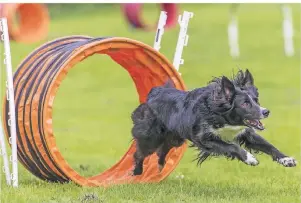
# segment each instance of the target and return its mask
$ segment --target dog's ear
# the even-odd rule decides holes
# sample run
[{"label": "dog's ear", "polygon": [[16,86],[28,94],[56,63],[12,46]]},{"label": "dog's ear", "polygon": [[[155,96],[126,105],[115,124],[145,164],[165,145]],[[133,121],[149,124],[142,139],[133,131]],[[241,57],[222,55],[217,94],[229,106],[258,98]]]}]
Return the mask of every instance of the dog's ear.
[{"label": "dog's ear", "polygon": [[235,88],[234,84],[226,77],[224,76],[222,77],[221,86],[222,90],[227,100],[230,101],[235,93]]},{"label": "dog's ear", "polygon": [[254,80],[252,74],[248,71],[250,70],[246,69],[245,74],[244,81],[243,85],[247,87],[250,86],[254,85]]}]

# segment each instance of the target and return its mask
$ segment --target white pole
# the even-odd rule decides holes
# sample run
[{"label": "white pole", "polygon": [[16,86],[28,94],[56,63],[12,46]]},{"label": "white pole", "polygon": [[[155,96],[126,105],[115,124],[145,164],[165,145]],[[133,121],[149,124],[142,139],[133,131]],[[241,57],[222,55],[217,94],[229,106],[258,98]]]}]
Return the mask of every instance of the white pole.
[{"label": "white pole", "polygon": [[[239,44],[238,40],[239,36],[238,31],[237,18],[236,13],[236,7],[238,6],[234,6],[234,8],[230,10],[230,21],[228,27],[228,36],[230,51],[230,55],[234,58],[238,58],[240,54],[239,48]],[[234,9],[235,11],[233,11]]]},{"label": "white pole", "polygon": [[179,66],[184,63],[184,60],[182,58],[182,54],[184,46],[187,46],[188,42],[188,37],[187,32],[189,20],[193,17],[193,13],[191,12],[184,11],[183,15],[181,16],[180,14],[178,21],[180,26],[180,30],[178,40],[174,57],[173,64],[177,71],[179,71]]},{"label": "white pole", "polygon": [[[7,185],[11,185],[11,178],[9,164],[7,151],[6,147],[4,134],[2,126],[2,122],[1,115],[0,116],[0,153],[2,154],[3,160],[3,171],[5,174]],[[2,73],[2,65],[0,68],[0,96],[2,96],[1,92],[2,88],[2,78],[3,80]],[[3,30],[2,27],[2,23],[0,23],[0,31],[2,34]],[[0,53],[0,60],[2,59],[2,55]]]},{"label": "white pole", "polygon": [[3,171],[5,174],[7,185],[11,185],[11,177],[10,173],[9,164],[7,153],[5,142],[2,126],[2,124],[0,121],[0,135],[1,149],[1,153],[3,157]]},{"label": "white pole", "polygon": [[286,56],[293,56],[294,54],[293,36],[294,34],[293,29],[292,14],[291,7],[290,7],[286,4],[282,6],[283,18],[283,29],[284,45],[284,49]]},{"label": "white pole", "polygon": [[158,52],[160,50],[161,46],[160,47],[162,37],[164,33],[164,27],[166,23],[167,17],[167,12],[163,11],[161,11],[161,12],[157,28],[156,37],[155,35],[154,50],[155,48]]},{"label": "white pole", "polygon": [[11,162],[12,160],[12,173],[11,178],[13,181],[13,187],[18,187],[18,170],[17,149],[17,142],[16,129],[15,108],[14,92],[13,83],[12,65],[11,62],[10,47],[8,31],[7,20],[6,18],[2,18],[2,25],[3,33],[1,37],[4,41],[4,43],[5,57],[4,62],[6,65],[8,92],[9,108],[9,118],[8,122],[10,126],[11,141],[12,151]]}]

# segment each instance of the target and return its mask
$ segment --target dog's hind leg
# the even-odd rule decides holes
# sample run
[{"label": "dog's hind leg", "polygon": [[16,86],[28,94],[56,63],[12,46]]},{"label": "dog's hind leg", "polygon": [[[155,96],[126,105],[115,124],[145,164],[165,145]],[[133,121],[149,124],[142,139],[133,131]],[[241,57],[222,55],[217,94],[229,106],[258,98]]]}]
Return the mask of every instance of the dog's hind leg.
[{"label": "dog's hind leg", "polygon": [[243,145],[248,149],[251,150],[259,151],[269,155],[272,157],[273,161],[277,161],[280,164],[286,167],[292,167],[296,166],[296,162],[294,158],[286,156],[286,155],[281,152],[275,147],[258,134],[251,128],[246,128],[248,129],[245,129],[234,138],[234,139],[238,144]]},{"label": "dog's hind leg", "polygon": [[183,144],[185,140],[179,137],[175,136],[172,135],[167,133],[165,139],[164,143],[157,149],[158,162],[158,166],[160,173],[164,167],[166,162],[165,160],[168,153],[173,147],[179,147]]},{"label": "dog's hind leg", "polygon": [[207,133],[198,135],[192,140],[195,146],[197,146],[201,151],[201,156],[198,158],[200,159],[198,163],[201,164],[207,157],[204,159],[202,155],[205,153],[206,157],[208,154],[218,156],[222,155],[227,157],[228,158],[234,159],[235,158],[245,163],[246,164],[254,166],[259,164],[257,163],[259,163],[253,155],[242,148],[237,144],[235,143],[231,143],[224,141],[218,136],[210,132]]},{"label": "dog's hind leg", "polygon": [[166,142],[165,142],[158,148],[157,152],[158,160],[158,167],[160,172],[161,172],[165,165],[165,160],[166,156],[172,147]]},{"label": "dog's hind leg", "polygon": [[141,175],[143,172],[143,163],[145,158],[150,155],[154,153],[163,142],[163,138],[162,131],[163,127],[161,122],[157,118],[151,109],[147,104],[142,104],[132,113],[132,118],[134,125],[132,129],[132,135],[136,142],[136,151],[134,154],[134,161],[135,167],[132,175]]},{"label": "dog's hind leg", "polygon": [[143,172],[143,163],[145,158],[151,154],[154,153],[155,150],[151,151],[147,150],[143,150],[143,148],[139,147],[139,144],[137,144],[137,148],[135,153],[134,154],[134,160],[135,166],[133,171],[133,175],[141,175]]},{"label": "dog's hind leg", "polygon": [[141,175],[143,171],[143,164],[145,157],[141,151],[137,149],[135,153],[134,154],[134,159],[135,167],[134,165],[133,175]]}]

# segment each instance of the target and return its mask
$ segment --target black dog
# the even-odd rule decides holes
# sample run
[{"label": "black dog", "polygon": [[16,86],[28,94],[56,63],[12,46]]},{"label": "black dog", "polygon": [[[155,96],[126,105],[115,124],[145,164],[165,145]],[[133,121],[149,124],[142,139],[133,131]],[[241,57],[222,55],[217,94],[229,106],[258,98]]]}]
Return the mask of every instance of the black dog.
[{"label": "black dog", "polygon": [[[146,103],[140,104],[138,108],[132,113],[132,118],[134,125],[131,133],[136,141],[136,151],[134,155],[135,165],[133,175],[140,175],[143,171],[143,162],[146,157],[156,152],[158,156],[158,160],[159,170],[161,171],[165,163],[165,158],[171,148],[181,146],[184,142],[186,138],[193,143],[192,145],[200,150],[200,154],[198,158],[198,163],[202,163],[208,156],[218,156],[222,155],[232,159],[237,159],[249,165],[256,165],[259,163],[253,155],[239,146],[243,145],[250,150],[260,151],[272,156],[273,160],[287,167],[297,166],[294,158],[288,157],[282,153],[271,144],[255,133],[254,129],[263,130],[264,128],[260,120],[269,116],[269,110],[260,106],[258,100],[259,95],[257,89],[254,85],[254,80],[250,72],[247,69],[246,72],[240,71],[231,81],[225,76],[213,79],[206,87],[198,88],[191,91],[183,91],[175,89],[172,82],[168,82],[164,86],[152,88],[148,96]],[[227,142],[222,140],[218,135],[217,130],[227,126],[248,126],[244,130],[235,137],[234,142]]]}]

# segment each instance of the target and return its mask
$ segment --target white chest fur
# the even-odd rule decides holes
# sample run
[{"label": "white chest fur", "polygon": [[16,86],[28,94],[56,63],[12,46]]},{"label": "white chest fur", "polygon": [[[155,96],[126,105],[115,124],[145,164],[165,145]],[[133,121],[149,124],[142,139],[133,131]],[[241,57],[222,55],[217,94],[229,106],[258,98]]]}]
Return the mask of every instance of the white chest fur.
[{"label": "white chest fur", "polygon": [[221,134],[226,131],[230,132],[229,131],[233,132],[233,134],[236,134],[242,131],[242,130],[246,128],[247,127],[241,126],[235,126],[225,125],[224,127],[217,130],[218,133]]}]

